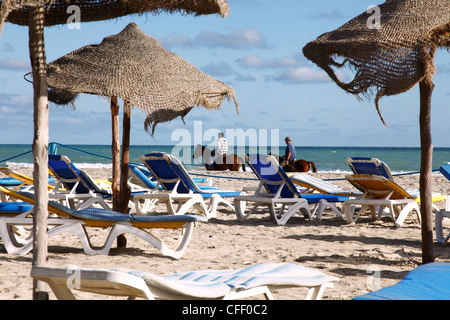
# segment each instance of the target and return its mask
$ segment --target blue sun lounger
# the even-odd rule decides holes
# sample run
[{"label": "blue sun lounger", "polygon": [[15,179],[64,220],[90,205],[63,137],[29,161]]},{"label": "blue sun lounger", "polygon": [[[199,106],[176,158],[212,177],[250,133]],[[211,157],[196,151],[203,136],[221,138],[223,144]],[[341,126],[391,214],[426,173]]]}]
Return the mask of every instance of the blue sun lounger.
[{"label": "blue sun lounger", "polygon": [[[165,191],[144,195],[139,195],[133,198],[135,201],[141,199],[157,199],[165,203],[170,214],[184,214],[193,206],[200,211],[204,211],[208,217],[216,217],[217,206],[221,203],[228,205],[234,211],[234,207],[224,198],[228,198],[240,195],[240,192],[235,191],[211,189],[210,187],[205,189],[199,186],[190,176],[180,161],[175,157],[166,153],[154,152],[140,157],[141,160],[152,173],[164,190]],[[185,202],[177,211],[173,206],[174,203],[179,203]],[[206,209],[205,200],[209,200],[209,205]]]},{"label": "blue sun lounger", "polygon": [[[151,189],[164,190],[162,186],[158,182],[156,178],[154,178],[153,174],[145,167],[138,165],[130,164],[129,167],[130,172],[136,179],[131,180],[130,182],[137,184],[137,185]],[[198,184],[199,188],[206,190],[209,189],[213,190],[214,189],[218,190],[218,188],[210,185],[205,185],[201,183],[208,183],[212,181],[207,178],[192,178],[193,181]]]},{"label": "blue sun lounger", "polygon": [[31,204],[24,202],[1,202],[0,205],[0,216],[13,216],[21,214],[34,208]]},{"label": "blue sun lounger", "polygon": [[[235,197],[234,203],[238,220],[242,221],[248,218],[261,205],[269,205],[271,217],[275,220],[278,225],[284,225],[290,218],[294,214],[301,214],[306,215],[311,221],[315,216],[320,220],[323,212],[328,206],[343,219],[344,217],[334,204],[339,202],[343,202],[350,197],[345,196],[322,194],[302,194],[300,190],[304,190],[300,186],[296,186],[287,175],[274,157],[261,154],[248,154],[244,159],[261,182],[253,195]],[[247,202],[252,202],[256,205],[247,213],[245,211]],[[316,206],[311,214],[310,205]],[[284,212],[285,206],[288,206],[288,210]],[[281,205],[280,210],[276,209]]]},{"label": "blue sun lounger", "polygon": [[355,174],[370,174],[375,175],[382,176],[387,179],[394,180],[390,168],[382,161],[376,158],[360,157],[354,157],[348,158],[346,160],[352,170]]},{"label": "blue sun lounger", "polygon": [[[112,190],[103,188],[92,179],[90,175],[83,170],[76,167],[74,163],[66,156],[62,155],[49,155],[48,165],[50,170],[57,179],[57,183],[53,191],[48,195],[52,199],[58,199],[64,201],[73,208],[80,210],[81,206],[88,207],[94,203],[98,203],[107,209],[111,209],[111,207],[104,199],[112,199],[113,195]],[[137,194],[146,193],[146,190],[142,189],[132,190],[131,198]],[[77,200],[79,203],[75,205],[74,200]]]},{"label": "blue sun lounger", "polygon": [[[107,255],[118,235],[125,233],[130,233],[144,240],[156,248],[164,255],[178,259],[185,251],[190,241],[195,223],[208,221],[205,217],[190,215],[177,216],[161,215],[144,215],[126,214],[106,209],[93,207],[75,210],[53,201],[48,201],[48,211],[55,215],[48,218],[48,226],[53,227],[48,230],[48,239],[62,233],[73,233],[79,238],[86,254],[94,255],[98,254]],[[32,210],[32,205],[27,212],[25,206],[16,211],[23,211],[19,214],[0,217],[0,236],[8,253],[22,255],[28,253],[33,247],[33,238],[17,238],[13,227],[33,225]],[[165,244],[163,240],[157,238],[147,231],[153,229],[181,230],[181,236],[177,235],[178,241],[175,246]],[[104,245],[100,247],[93,246],[86,230],[88,227],[101,228],[108,228],[109,232]],[[14,191],[0,187],[0,192],[4,193],[13,198],[32,204],[34,203],[34,195],[28,192]]]},{"label": "blue sun lounger", "polygon": [[[435,213],[435,228],[437,241],[441,243],[441,244],[445,244],[449,239],[450,237],[450,233],[446,236],[444,237],[443,223],[444,219],[450,219],[450,195],[447,195],[446,200],[446,206],[444,210],[440,210]],[[444,177],[446,177],[449,181],[450,183],[450,162],[446,163],[440,167],[440,171]]]},{"label": "blue sun lounger", "polygon": [[383,288],[373,292],[353,298],[356,300],[450,300],[450,263],[427,263],[429,264],[422,265],[411,271],[400,281],[395,285]]}]

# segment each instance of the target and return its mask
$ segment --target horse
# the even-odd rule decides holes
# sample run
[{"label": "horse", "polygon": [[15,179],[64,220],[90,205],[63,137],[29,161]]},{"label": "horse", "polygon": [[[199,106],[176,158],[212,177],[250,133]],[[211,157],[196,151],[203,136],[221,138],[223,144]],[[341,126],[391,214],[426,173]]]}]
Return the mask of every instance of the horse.
[{"label": "horse", "polygon": [[[298,159],[300,160],[296,160],[294,164],[288,164],[283,167],[286,173],[287,172],[308,172],[311,168],[313,172],[317,172],[317,169],[314,162],[305,160],[303,159]],[[274,154],[269,154],[273,156],[278,160],[281,160],[285,157],[279,157],[278,155]]]},{"label": "horse", "polygon": [[214,161],[213,165],[209,165],[209,160],[211,156],[212,152],[209,148],[198,144],[194,150],[193,159],[197,158],[202,157],[205,163],[206,170],[217,171],[223,171],[227,170],[234,171],[239,171],[239,168],[242,166],[243,171],[245,171],[245,164],[242,158],[234,154],[229,154],[225,155],[224,154],[222,158],[218,158]]}]

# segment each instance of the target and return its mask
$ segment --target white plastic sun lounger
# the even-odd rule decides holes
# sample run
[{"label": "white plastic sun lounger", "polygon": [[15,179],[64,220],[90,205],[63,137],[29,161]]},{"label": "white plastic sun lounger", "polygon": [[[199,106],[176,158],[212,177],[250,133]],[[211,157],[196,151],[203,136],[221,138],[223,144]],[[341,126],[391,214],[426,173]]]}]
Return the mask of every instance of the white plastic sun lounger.
[{"label": "white plastic sun lounger", "polygon": [[186,300],[202,299],[213,300],[219,299],[224,300],[239,299],[263,294],[266,299],[274,299],[270,288],[305,287],[309,289],[306,299],[321,300],[325,288],[332,288],[339,278],[327,275],[317,270],[290,263],[269,263],[255,265],[240,269],[226,270],[207,270],[180,272],[165,276],[159,276],[152,273],[139,271],[105,270],[86,269],[77,267],[59,268],[33,266],[31,272],[33,278],[48,283],[57,298],[69,300],[77,299],[72,291],[76,290],[111,296],[125,296],[132,299],[139,298],[151,300],[157,299]]}]

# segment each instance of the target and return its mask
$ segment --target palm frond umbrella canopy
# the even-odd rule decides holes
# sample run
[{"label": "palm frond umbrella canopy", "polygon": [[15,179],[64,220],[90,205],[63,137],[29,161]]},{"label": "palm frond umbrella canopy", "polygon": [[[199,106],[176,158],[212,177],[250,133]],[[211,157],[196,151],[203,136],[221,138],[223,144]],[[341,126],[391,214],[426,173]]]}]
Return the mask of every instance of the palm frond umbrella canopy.
[{"label": "palm frond umbrella canopy", "polygon": [[[375,97],[375,104],[380,117],[384,124],[379,107],[379,101],[384,96],[396,95],[408,91],[419,82],[421,95],[420,102],[421,155],[421,178],[420,176],[423,250],[423,262],[434,261],[431,215],[431,192],[432,150],[430,117],[431,95],[433,87],[432,76],[435,72],[434,59],[436,50],[441,47],[450,48],[450,0],[386,0],[376,11],[368,10],[348,22],[336,30],[323,34],[303,47],[303,52],[306,57],[327,72],[337,85],[349,93],[359,96]],[[332,68],[340,68],[348,65],[355,70],[355,77],[348,83],[340,81]],[[372,19],[378,19],[377,26]],[[337,58],[344,59],[337,62]],[[374,12],[380,16],[374,16]]]},{"label": "palm frond umbrella canopy", "polygon": [[[44,26],[48,26],[60,24],[65,24],[72,13],[71,9],[75,6],[80,9],[79,22],[107,20],[133,14],[169,12],[179,12],[183,14],[193,14],[197,15],[212,14],[219,14],[225,18],[229,13],[229,8],[226,0],[0,0],[0,33],[5,22],[21,25],[28,25],[29,33],[29,47],[33,78],[34,102],[34,133],[33,144],[34,166],[34,184],[35,196],[33,218],[34,222],[33,229],[34,246],[33,255],[33,265],[44,265],[47,258],[47,213],[48,196],[47,192],[48,156],[48,101],[46,77],[46,62],[44,40]],[[33,281],[33,298],[39,299],[49,297],[40,282]]]},{"label": "palm frond umbrella canopy", "polygon": [[[200,71],[194,66],[175,54],[162,47],[159,42],[146,34],[134,23],[130,23],[123,31],[116,35],[108,36],[99,45],[88,45],[65,55],[47,65],[47,83],[49,87],[49,100],[63,105],[74,100],[80,92],[108,97],[117,97],[122,99],[126,104],[140,109],[148,115],[145,124],[146,131],[151,126],[153,135],[155,127],[158,123],[169,121],[179,116],[184,117],[194,106],[202,106],[208,109],[219,109],[224,99],[233,100],[237,109],[238,107],[233,88]],[[126,196],[128,164],[128,157],[122,157],[122,171],[120,175],[121,184],[120,188],[120,198],[118,211],[125,211],[128,200]],[[123,134],[129,133],[128,113],[125,109]],[[129,141],[123,138],[123,146],[124,150],[128,149]],[[118,137],[113,137],[118,142]]]},{"label": "palm frond umbrella canopy", "polygon": [[163,12],[173,13],[178,12],[197,15],[216,14],[226,17],[229,13],[229,8],[226,0],[124,0],[1,0],[2,10],[0,17],[0,24],[5,21],[19,25],[28,26],[29,15],[30,11],[28,7],[45,6],[45,17],[44,26],[51,26],[61,24],[66,24],[69,16],[66,9],[74,5],[81,9],[82,13],[80,17],[82,22],[108,20],[132,14],[140,14],[150,12],[157,14]]},{"label": "palm frond umbrella canopy", "polygon": [[99,45],[88,45],[63,56],[48,64],[47,71],[47,83],[49,87],[49,100],[58,103],[66,103],[80,93],[86,93],[109,97],[115,96],[129,102],[131,106],[137,107],[144,111],[150,118],[153,125],[186,115],[187,111],[198,105],[211,109],[219,109],[225,97],[229,100],[233,99],[237,107],[235,95],[233,88],[200,71],[194,66],[175,54],[162,47],[159,42],[146,34],[134,23],[130,23],[123,31],[116,35],[108,36]]}]

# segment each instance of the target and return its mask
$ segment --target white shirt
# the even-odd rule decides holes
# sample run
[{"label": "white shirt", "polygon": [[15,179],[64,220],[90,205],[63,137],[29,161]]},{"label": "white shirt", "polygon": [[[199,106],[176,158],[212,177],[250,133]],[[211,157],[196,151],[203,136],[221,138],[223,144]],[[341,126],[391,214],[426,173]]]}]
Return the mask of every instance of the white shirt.
[{"label": "white shirt", "polygon": [[228,150],[228,145],[227,141],[224,137],[220,137],[217,142],[216,157],[220,155],[226,154]]}]

